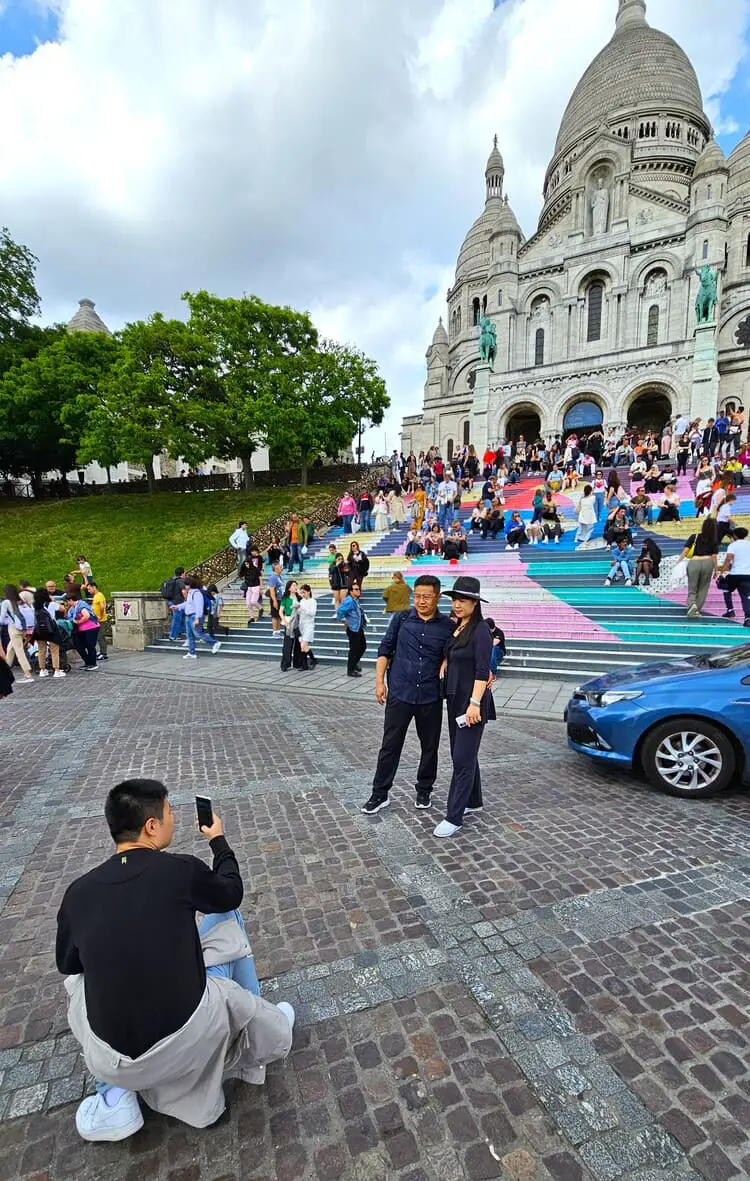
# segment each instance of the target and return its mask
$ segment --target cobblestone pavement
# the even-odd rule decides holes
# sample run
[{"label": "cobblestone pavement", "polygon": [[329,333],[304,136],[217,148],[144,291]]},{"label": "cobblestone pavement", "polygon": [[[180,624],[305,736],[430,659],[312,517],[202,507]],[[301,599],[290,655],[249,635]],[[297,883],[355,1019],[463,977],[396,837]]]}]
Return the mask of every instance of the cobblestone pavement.
[{"label": "cobblestone pavement", "polygon": [[[722,1181],[750,1174],[749,986],[750,972],[748,801],[739,790],[716,801],[683,802],[656,795],[638,781],[597,769],[567,751],[559,723],[505,715],[487,731],[482,753],[487,807],[451,842],[437,843],[430,834],[446,792],[446,753],[432,813],[414,812],[410,775],[417,759],[411,738],[390,809],[374,818],[362,815],[380,735],[381,712],[371,697],[252,691],[191,680],[139,676],[114,661],[106,673],[20,689],[1,706],[3,825],[0,829],[0,938],[6,970],[0,981],[0,1180],[225,1181],[337,1181],[482,1181]],[[90,1083],[67,1026],[53,953],[56,908],[66,884],[109,852],[101,805],[108,786],[130,772],[157,775],[169,782],[178,820],[177,849],[206,852],[191,826],[195,791],[212,795],[244,868],[247,890],[243,906],[266,996],[295,1003],[299,1019],[291,1059],[270,1069],[266,1088],[230,1085],[228,1112],[217,1127],[200,1133],[150,1113],[144,1131],[122,1146],[86,1146],[76,1135],[72,1114]]]}]

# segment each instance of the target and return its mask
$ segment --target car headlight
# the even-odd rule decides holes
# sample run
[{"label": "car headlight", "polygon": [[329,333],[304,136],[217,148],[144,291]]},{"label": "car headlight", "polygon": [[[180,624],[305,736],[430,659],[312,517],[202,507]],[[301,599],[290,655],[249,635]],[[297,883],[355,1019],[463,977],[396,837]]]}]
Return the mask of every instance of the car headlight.
[{"label": "car headlight", "polygon": [[586,694],[586,698],[589,705],[600,708],[609,706],[623,701],[634,700],[643,696],[643,692],[639,690],[613,690],[602,692],[590,692]]}]

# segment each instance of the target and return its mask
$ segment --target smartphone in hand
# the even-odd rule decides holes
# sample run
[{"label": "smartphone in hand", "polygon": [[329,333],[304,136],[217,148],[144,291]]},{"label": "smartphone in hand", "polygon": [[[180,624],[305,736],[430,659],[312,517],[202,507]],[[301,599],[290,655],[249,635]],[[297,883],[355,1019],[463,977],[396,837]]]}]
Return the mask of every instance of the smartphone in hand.
[{"label": "smartphone in hand", "polygon": [[213,817],[212,804],[210,798],[203,796],[196,796],[196,806],[199,828],[206,827],[212,827],[213,823]]},{"label": "smartphone in hand", "polygon": [[456,717],[456,724],[458,728],[464,728],[468,726],[466,714]]}]

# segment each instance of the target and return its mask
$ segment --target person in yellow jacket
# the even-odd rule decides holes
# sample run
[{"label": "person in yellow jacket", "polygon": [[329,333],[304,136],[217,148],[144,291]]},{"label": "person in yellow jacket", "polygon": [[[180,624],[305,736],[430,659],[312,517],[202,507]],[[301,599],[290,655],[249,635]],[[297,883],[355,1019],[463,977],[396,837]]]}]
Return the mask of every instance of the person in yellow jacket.
[{"label": "person in yellow jacket", "polygon": [[97,584],[90,579],[84,586],[84,592],[90,600],[92,612],[100,624],[98,640],[99,651],[98,660],[105,662],[108,658],[108,648],[106,638],[104,634],[104,629],[107,618],[106,600],[104,595],[98,588]]},{"label": "person in yellow jacket", "polygon": [[400,571],[393,571],[391,584],[384,589],[382,597],[386,604],[383,614],[390,614],[409,609],[411,597],[411,590],[405,582],[403,575]]}]

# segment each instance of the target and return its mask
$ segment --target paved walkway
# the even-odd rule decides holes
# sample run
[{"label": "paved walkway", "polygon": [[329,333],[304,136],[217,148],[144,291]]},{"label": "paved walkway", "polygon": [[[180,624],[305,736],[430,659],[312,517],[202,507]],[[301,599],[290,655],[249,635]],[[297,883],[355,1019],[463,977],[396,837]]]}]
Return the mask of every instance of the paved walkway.
[{"label": "paved walkway", "polygon": [[[714,801],[679,801],[654,794],[639,781],[598,769],[567,751],[560,723],[504,714],[486,735],[481,753],[487,805],[452,842],[438,843],[431,834],[445,796],[449,763],[444,743],[433,812],[415,812],[411,785],[417,751],[410,736],[390,809],[373,818],[362,815],[381,732],[381,716],[363,683],[337,697],[277,692],[270,668],[258,689],[203,683],[203,661],[189,675],[171,666],[168,678],[128,657],[97,673],[22,688],[1,705],[0,952],[6,970],[0,979],[0,1181],[297,1181],[727,1181],[750,1174],[750,1019],[746,1013],[750,963],[748,801],[739,790]],[[145,1130],[123,1145],[91,1146],[77,1140],[74,1107],[91,1084],[66,1025],[62,989],[53,958],[56,911],[67,883],[110,853],[102,817],[103,796],[113,782],[133,773],[161,776],[170,786],[180,851],[207,853],[193,826],[193,795],[210,792],[238,854],[247,886],[243,907],[266,996],[294,1002],[299,1017],[291,1059],[271,1067],[266,1087],[228,1086],[229,1112],[215,1128],[199,1132],[147,1112]]]},{"label": "paved walkway", "polygon": [[[157,653],[139,653],[131,654],[112,652],[106,673],[157,680],[168,679],[178,684],[192,683],[314,698],[327,697],[345,698],[350,701],[373,703],[374,671],[366,668],[361,679],[347,678],[345,665],[320,662],[315,672],[281,671],[277,662],[245,659],[215,661],[210,654],[201,653],[197,661],[183,662],[181,646],[176,645],[174,651],[164,655]],[[494,690],[496,706],[510,715],[523,714],[561,722],[564,708],[577,682],[573,680],[545,681],[501,674]]]}]

